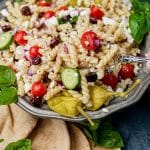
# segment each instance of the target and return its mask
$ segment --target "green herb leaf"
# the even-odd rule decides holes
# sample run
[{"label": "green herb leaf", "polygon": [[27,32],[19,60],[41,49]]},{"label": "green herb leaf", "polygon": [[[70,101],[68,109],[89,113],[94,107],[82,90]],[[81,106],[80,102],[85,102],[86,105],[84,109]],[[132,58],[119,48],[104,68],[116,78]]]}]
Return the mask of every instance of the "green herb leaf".
[{"label": "green herb leaf", "polygon": [[133,14],[132,12],[129,18],[129,25],[131,32],[131,34],[137,44],[140,44],[143,40],[144,36],[150,31],[150,3],[148,1],[144,0],[140,1],[141,0],[131,0],[133,8]]},{"label": "green herb leaf", "polygon": [[4,141],[4,139],[0,139],[0,143]]},{"label": "green herb leaf", "polygon": [[71,17],[71,18],[67,20],[62,20],[64,19],[60,17],[56,18],[58,19],[58,23],[61,24],[69,23],[72,24],[77,22],[78,18],[78,16],[73,16],[75,17]]},{"label": "green herb leaf", "polygon": [[133,11],[136,13],[147,13],[145,14],[150,13],[150,5],[148,1],[144,0],[140,1],[141,0],[131,0],[132,6]]},{"label": "green herb leaf", "polygon": [[52,1],[50,0],[44,0],[49,3]]},{"label": "green herb leaf", "polygon": [[0,87],[0,105],[7,105],[13,103],[17,101],[17,91],[15,87]]},{"label": "green herb leaf", "polygon": [[109,148],[117,148],[122,147],[124,146],[123,141],[119,133],[113,129],[110,123],[111,122],[105,121],[101,124],[101,127],[97,134],[101,136],[98,137],[98,140],[97,144],[104,147]]},{"label": "green herb leaf", "polygon": [[119,148],[124,146],[123,141],[119,133],[113,129],[112,125],[111,125],[110,121],[106,120],[108,121],[103,120],[105,121],[97,121],[95,125],[95,128],[92,128],[89,123],[81,123],[81,125],[80,126],[87,138],[88,138],[93,141],[95,145],[99,145],[107,148]]},{"label": "green herb leaf", "polygon": [[14,85],[14,84],[16,80],[16,78],[15,74],[9,67],[0,65],[0,85],[7,86]]},{"label": "green herb leaf", "polygon": [[7,150],[31,150],[31,140],[27,139],[22,139],[24,140],[19,140],[19,141],[8,144],[6,148],[4,149]]},{"label": "green herb leaf", "polygon": [[75,16],[69,19],[69,23],[71,23],[72,24],[77,22],[78,18],[78,16]]}]

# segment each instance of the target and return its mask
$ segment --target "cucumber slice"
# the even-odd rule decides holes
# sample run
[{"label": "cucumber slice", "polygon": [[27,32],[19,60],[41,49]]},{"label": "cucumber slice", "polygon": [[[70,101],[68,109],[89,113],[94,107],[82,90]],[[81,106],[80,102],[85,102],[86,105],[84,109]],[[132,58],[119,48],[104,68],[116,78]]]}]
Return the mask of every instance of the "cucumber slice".
[{"label": "cucumber slice", "polygon": [[5,33],[1,33],[0,36],[0,50],[4,50],[5,49],[10,47],[8,46],[10,46],[12,42],[13,36],[11,32],[3,32]]},{"label": "cucumber slice", "polygon": [[72,90],[76,88],[80,83],[81,79],[81,76],[78,69],[70,68],[66,68],[62,71],[61,76],[61,78],[64,85],[67,89]]}]

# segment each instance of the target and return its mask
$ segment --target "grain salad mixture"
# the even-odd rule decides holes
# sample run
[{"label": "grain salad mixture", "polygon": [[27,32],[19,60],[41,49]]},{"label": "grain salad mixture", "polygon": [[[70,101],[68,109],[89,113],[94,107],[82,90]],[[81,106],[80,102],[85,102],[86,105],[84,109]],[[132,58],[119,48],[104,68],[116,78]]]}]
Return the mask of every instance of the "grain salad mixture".
[{"label": "grain salad mixture", "polygon": [[[131,3],[126,1],[116,0],[52,0],[48,1],[44,0],[23,0],[25,1],[11,3],[11,1],[6,2],[7,9],[1,10],[2,19],[0,21],[0,30],[1,34],[0,39],[0,64],[11,67],[15,71],[17,79],[18,93],[19,96],[28,96],[31,104],[39,108],[43,104],[48,103],[50,109],[66,116],[76,116],[76,106],[80,105],[84,109],[93,110],[97,110],[110,99],[110,94],[106,94],[106,90],[113,95],[124,92],[135,80],[139,68],[138,64],[123,63],[118,61],[119,57],[127,54],[137,56],[140,52],[131,35],[128,22],[131,11]],[[100,101],[98,105],[96,101]],[[63,106],[65,110],[61,110]]]}]

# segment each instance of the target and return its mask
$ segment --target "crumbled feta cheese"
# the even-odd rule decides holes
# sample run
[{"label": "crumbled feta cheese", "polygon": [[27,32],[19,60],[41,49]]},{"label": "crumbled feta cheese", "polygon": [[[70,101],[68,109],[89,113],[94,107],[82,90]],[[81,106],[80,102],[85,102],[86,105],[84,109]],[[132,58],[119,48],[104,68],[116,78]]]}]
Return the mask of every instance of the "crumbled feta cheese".
[{"label": "crumbled feta cheese", "polygon": [[2,9],[0,12],[4,17],[10,16],[9,15],[9,14],[7,10],[6,9]]},{"label": "crumbled feta cheese", "polygon": [[70,11],[70,16],[72,17],[80,15],[79,14],[78,10],[73,10],[75,11]]},{"label": "crumbled feta cheese", "polygon": [[19,71],[18,73],[17,71],[16,76],[17,81],[19,81],[21,77],[21,73]]},{"label": "crumbled feta cheese", "polygon": [[119,88],[116,89],[116,92],[119,93],[123,92],[123,89],[119,87]]},{"label": "crumbled feta cheese", "polygon": [[115,20],[107,17],[103,17],[102,20],[105,25],[114,25],[115,24]]},{"label": "crumbled feta cheese", "polygon": [[102,111],[106,113],[109,113],[109,110],[106,108],[102,108]]},{"label": "crumbled feta cheese", "polygon": [[80,12],[80,16],[89,16],[90,12],[90,10],[89,9],[85,9]]},{"label": "crumbled feta cheese", "polygon": [[138,75],[140,70],[139,66],[137,65],[135,65],[134,70],[135,75]]},{"label": "crumbled feta cheese", "polygon": [[59,12],[58,16],[61,17],[66,16],[70,14],[70,11],[68,10],[63,10]]},{"label": "crumbled feta cheese", "polygon": [[58,25],[58,22],[57,17],[54,16],[52,17],[51,18],[46,20],[45,22],[46,26],[54,25]]},{"label": "crumbled feta cheese", "polygon": [[123,17],[119,27],[122,28],[124,33],[127,38],[127,40],[129,43],[133,43],[134,39],[132,37],[130,33],[130,30],[128,26],[129,26],[128,21],[129,20],[125,17]]},{"label": "crumbled feta cheese", "polygon": [[25,21],[22,25],[24,29],[27,29],[29,24],[29,21]]},{"label": "crumbled feta cheese", "polygon": [[20,59],[23,58],[24,54],[23,50],[23,46],[17,46],[16,49],[15,53],[16,57],[16,58]]},{"label": "crumbled feta cheese", "polygon": [[25,82],[24,87],[25,93],[29,92],[31,88],[31,84],[29,82]]},{"label": "crumbled feta cheese", "polygon": [[127,6],[130,11],[132,7],[131,1],[129,0],[122,0],[123,3]]}]

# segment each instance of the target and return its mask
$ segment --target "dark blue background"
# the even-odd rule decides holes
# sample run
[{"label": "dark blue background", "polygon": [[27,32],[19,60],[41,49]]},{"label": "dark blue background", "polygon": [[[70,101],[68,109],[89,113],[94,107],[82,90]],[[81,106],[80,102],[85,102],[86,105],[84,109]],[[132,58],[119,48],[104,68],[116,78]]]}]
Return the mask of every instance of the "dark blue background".
[{"label": "dark blue background", "polygon": [[114,125],[121,134],[124,139],[125,145],[125,150],[150,150],[150,90],[146,92],[141,100],[136,105],[130,106],[130,107],[126,109],[121,111],[120,113],[116,113],[113,115],[112,116]]}]

